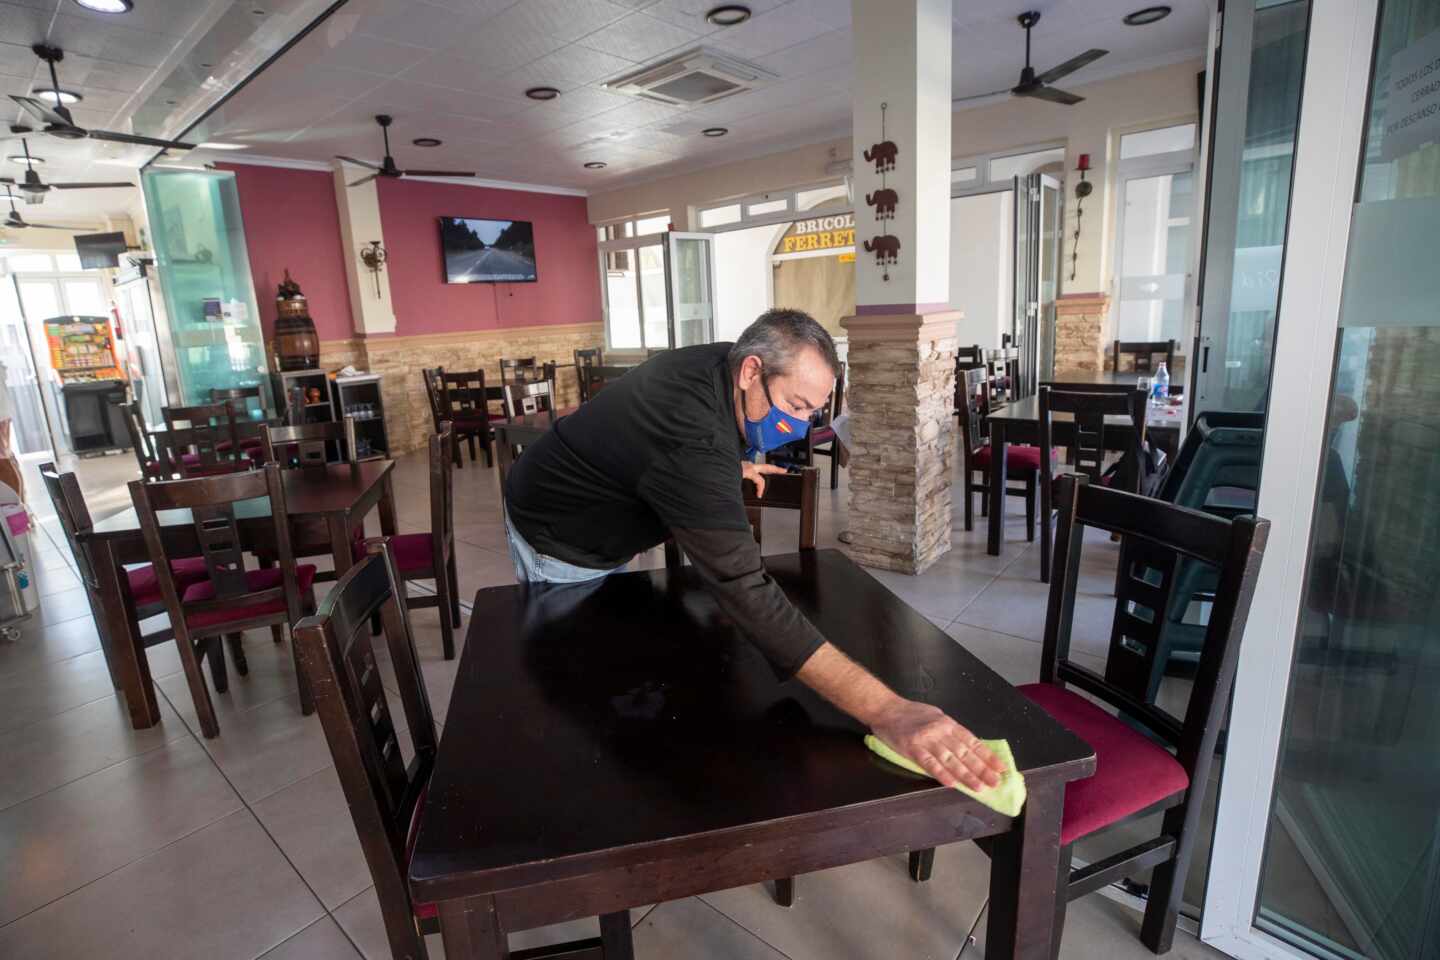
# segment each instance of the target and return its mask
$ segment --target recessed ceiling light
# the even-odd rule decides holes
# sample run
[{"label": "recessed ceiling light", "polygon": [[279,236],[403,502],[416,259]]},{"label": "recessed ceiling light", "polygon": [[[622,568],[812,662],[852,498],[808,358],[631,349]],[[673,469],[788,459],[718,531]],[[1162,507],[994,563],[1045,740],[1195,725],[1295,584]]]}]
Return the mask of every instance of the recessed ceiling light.
[{"label": "recessed ceiling light", "polygon": [[585,169],[597,170],[607,167],[607,163],[602,161],[592,161],[583,163]]},{"label": "recessed ceiling light", "polygon": [[32,96],[52,103],[71,104],[83,101],[83,96],[77,92],[61,89],[57,93],[56,89],[41,89],[32,91]]},{"label": "recessed ceiling light", "polygon": [[133,0],[74,0],[78,5],[95,12],[110,14],[121,14],[130,12],[133,8]]},{"label": "recessed ceiling light", "polygon": [[729,132],[727,127],[711,127],[702,130],[702,134],[707,137],[720,137],[725,135]]},{"label": "recessed ceiling light", "polygon": [[1158,5],[1144,8],[1133,12],[1123,17],[1123,22],[1128,25],[1137,26],[1152,24],[1165,18],[1173,11],[1169,5]]},{"label": "recessed ceiling light", "polygon": [[198,144],[198,148],[205,149],[228,151],[247,149],[249,145],[207,141]]},{"label": "recessed ceiling light", "polygon": [[413,146],[430,148],[437,147],[442,144],[442,140],[432,137],[420,137],[412,140]]},{"label": "recessed ceiling light", "polygon": [[6,159],[14,163],[22,165],[28,165],[29,163],[42,164],[46,162],[44,158],[33,156],[27,157],[23,155],[9,155]]},{"label": "recessed ceiling light", "polygon": [[752,12],[747,6],[736,4],[727,4],[713,8],[706,14],[705,19],[711,24],[722,27],[729,27],[738,25],[750,19]]},{"label": "recessed ceiling light", "polygon": [[525,90],[525,96],[533,100],[546,101],[553,100],[559,97],[561,93],[559,89],[548,86],[538,86]]}]

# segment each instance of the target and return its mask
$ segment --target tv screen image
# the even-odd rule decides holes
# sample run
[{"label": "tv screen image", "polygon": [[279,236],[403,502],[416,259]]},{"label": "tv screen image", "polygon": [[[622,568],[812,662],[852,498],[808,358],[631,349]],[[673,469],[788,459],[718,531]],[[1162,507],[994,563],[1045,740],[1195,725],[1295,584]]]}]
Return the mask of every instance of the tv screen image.
[{"label": "tv screen image", "polygon": [[76,235],[74,239],[77,253],[81,262],[82,269],[98,269],[119,267],[119,256],[128,249],[122,232],[111,233]]},{"label": "tv screen image", "polygon": [[535,282],[537,277],[532,224],[526,221],[440,217],[440,228],[447,283],[520,282]]}]

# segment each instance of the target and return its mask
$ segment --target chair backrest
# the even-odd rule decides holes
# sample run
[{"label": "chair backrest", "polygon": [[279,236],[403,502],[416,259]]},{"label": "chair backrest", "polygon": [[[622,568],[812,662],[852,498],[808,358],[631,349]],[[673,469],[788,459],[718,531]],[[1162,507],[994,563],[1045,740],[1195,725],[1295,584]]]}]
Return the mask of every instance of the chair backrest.
[{"label": "chair backrest", "polygon": [[[1204,783],[1228,700],[1243,633],[1268,535],[1269,521],[1249,516],[1228,520],[1088,482],[1087,478],[1067,474],[1056,482],[1055,504],[1059,509],[1055,546],[1056,562],[1050,588],[1041,664],[1041,681],[1073,684],[1143,724],[1152,734],[1177,750],[1177,758],[1191,775],[1191,783]],[[1205,643],[1184,717],[1179,719],[1145,699],[1156,657],[1164,656],[1158,641],[1169,593],[1182,558],[1195,560],[1218,569],[1218,584],[1205,633]],[[1085,526],[1120,534],[1135,548],[1130,553],[1131,563],[1118,579],[1109,648],[1103,676],[1069,658]]]},{"label": "chair backrest", "polygon": [[575,364],[577,368],[584,366],[596,366],[604,364],[603,348],[598,346],[590,349],[578,349],[573,352]]},{"label": "chair backrest", "polygon": [[[166,609],[178,640],[187,643],[192,632],[188,617],[237,606],[261,605],[283,599],[288,621],[294,623],[301,617],[301,606],[280,467],[268,463],[263,469],[190,479],[150,482],[132,481],[129,487]],[[171,569],[172,557],[167,550],[158,517],[160,511],[189,509],[196,539],[214,591],[213,599],[183,602]],[[245,575],[243,544],[236,516],[235,503],[268,498],[274,549],[282,573],[280,585],[252,591]],[[209,631],[241,632],[250,624],[245,620],[231,620]]]},{"label": "chair backrest", "polygon": [[[1158,498],[1182,506],[1228,516],[1253,512],[1253,495],[1258,493],[1258,486],[1265,420],[1264,414],[1207,411],[1198,415],[1181,448],[1162,481],[1158,494]],[[1211,495],[1222,489],[1249,492],[1251,503],[1244,506],[1213,500]]]},{"label": "chair backrest", "polygon": [[984,352],[980,344],[966,346],[959,346],[956,350],[956,358],[957,372],[985,364]]},{"label": "chair backrest", "polygon": [[234,407],[228,402],[213,402],[208,404],[186,405],[171,405],[162,407],[162,417],[167,427],[173,429],[177,427],[215,427],[221,434],[217,439],[229,441],[232,447],[238,444],[235,427],[236,415]]},{"label": "chair backrest", "polygon": [[432,418],[433,428],[438,431],[441,423],[447,419],[443,396],[443,368],[421,368],[422,380]]},{"label": "chair backrest", "polygon": [[210,393],[211,403],[228,403],[234,411],[235,418],[242,420],[250,419],[249,400],[254,399],[258,407],[263,410],[262,394],[260,384],[226,388],[211,388]]},{"label": "chair backrest", "polygon": [[[322,466],[331,462],[356,462],[356,442],[353,416],[346,415],[341,422],[323,422],[291,426],[261,425],[261,439],[265,463],[275,463],[283,467],[299,467]],[[330,453],[335,450],[335,459]]]},{"label": "chair backrest", "polygon": [[1019,382],[1020,350],[1013,346],[985,351],[985,359],[991,378],[990,390],[992,400],[997,403],[1004,403],[1019,399]]},{"label": "chair backrest", "polygon": [[[188,427],[173,427],[165,431],[149,434],[164,477],[176,476],[187,477],[206,476],[234,472],[242,467],[242,462],[221,454],[219,447],[220,441],[232,439],[223,428],[207,425],[196,425]],[[185,454],[194,454],[199,460],[186,465],[183,458]]]},{"label": "chair backrest", "polygon": [[526,414],[527,401],[535,405],[536,409],[544,409],[553,421],[555,412],[554,395],[554,382],[547,380],[527,383],[510,383],[503,385],[503,398],[505,414],[508,418]]},{"label": "chair backrest", "polygon": [[1133,369],[1138,373],[1153,372],[1156,368],[1153,357],[1157,354],[1163,354],[1167,368],[1173,375],[1176,344],[1174,339],[1163,341],[1123,341],[1116,339],[1113,344],[1112,369],[1117,372],[1122,371],[1122,357],[1129,356],[1133,358]]},{"label": "chair backrest", "polygon": [[[396,570],[393,554],[382,539],[366,541],[367,557],[350,569],[319,605],[318,612],[295,625],[293,635],[356,830],[375,885],[393,956],[424,956],[423,942],[416,928],[408,884],[407,835],[434,768],[437,745],[433,715]],[[377,664],[369,622],[378,614],[412,743],[414,759],[407,765],[402,758],[396,724]]]},{"label": "chair backrest", "polygon": [[534,356],[525,358],[500,358],[499,365],[502,385],[520,382],[532,382],[541,376]]},{"label": "chair backrest", "polygon": [[794,509],[800,511],[799,549],[807,550],[816,548],[816,521],[818,510],[818,468],[806,466],[797,473],[765,476],[764,497],[755,497],[755,486],[748,481],[742,481],[746,509],[757,545],[762,543],[762,508]]},{"label": "chair backrest", "polygon": [[439,379],[441,392],[441,420],[454,420],[460,417],[473,419],[489,416],[485,372],[481,369],[466,371],[446,371],[441,367]]},{"label": "chair backrest", "polygon": [[47,462],[40,465],[39,472],[53,506],[66,540],[70,548],[82,581],[91,592],[99,589],[99,583],[89,559],[88,553],[79,541],[79,537],[89,532],[93,525],[92,518],[75,474],[71,472],[61,473],[54,463]]},{"label": "chair backrest", "polygon": [[438,432],[429,438],[428,453],[432,540],[443,545],[443,554],[448,558],[453,543],[454,517],[453,471],[449,468],[455,454],[454,447],[455,437],[452,425],[449,421],[443,421]]},{"label": "chair backrest", "polygon": [[154,479],[164,475],[164,469],[157,457],[138,404],[134,403],[120,404],[121,413],[142,477]]},{"label": "chair backrest", "polygon": [[967,369],[957,375],[957,408],[959,415],[963,448],[967,458],[989,442],[984,432],[983,415],[987,402],[989,377],[984,365]]},{"label": "chair backrest", "polygon": [[1073,437],[1067,445],[1071,454],[1071,466],[1098,483],[1104,470],[1104,460],[1107,450],[1106,431],[1112,428],[1105,423],[1105,416],[1124,416],[1130,419],[1131,439],[1124,452],[1134,464],[1138,462],[1145,423],[1146,396],[1144,390],[1132,389],[1127,392],[1084,392],[1059,390],[1043,385],[1039,391],[1039,433],[1040,437],[1042,482],[1049,482],[1051,455],[1054,448],[1052,413],[1069,413],[1074,419]]}]

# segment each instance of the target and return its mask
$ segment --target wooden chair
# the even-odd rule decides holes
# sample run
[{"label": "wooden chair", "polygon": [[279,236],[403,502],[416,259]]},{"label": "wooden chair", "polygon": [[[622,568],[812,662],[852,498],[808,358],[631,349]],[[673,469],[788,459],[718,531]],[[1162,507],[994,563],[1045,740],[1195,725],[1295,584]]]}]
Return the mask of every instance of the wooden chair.
[{"label": "wooden chair", "polygon": [[577,381],[579,389],[579,399],[582,404],[589,401],[594,395],[591,389],[592,382],[599,381],[596,390],[603,386],[603,378],[597,377],[595,368],[604,366],[603,348],[597,347],[592,349],[574,350],[574,363],[577,374]]},{"label": "wooden chair", "polygon": [[1139,375],[1153,373],[1157,368],[1154,363],[1154,355],[1163,353],[1165,365],[1173,377],[1174,371],[1174,362],[1177,342],[1173,339],[1165,341],[1133,342],[1117,340],[1113,341],[1112,368],[1115,372],[1122,372],[1121,361],[1124,356],[1133,357],[1133,370]]},{"label": "wooden chair", "polygon": [[150,434],[157,460],[161,464],[162,478],[181,477],[185,478],[211,476],[232,473],[247,467],[250,461],[242,461],[221,453],[219,446],[227,438],[220,428],[207,425],[197,425],[190,427],[174,427],[165,431]]},{"label": "wooden chair", "polygon": [[142,478],[149,480],[168,479],[172,476],[168,471],[167,464],[161,462],[157,456],[138,404],[134,403],[120,404],[122,416]]},{"label": "wooden chair", "polygon": [[179,454],[180,467],[176,471],[182,476],[187,475],[190,467],[197,464],[211,465],[213,458],[233,459],[238,442],[238,435],[234,408],[227,402],[191,405],[171,405],[162,407],[162,417],[167,428],[173,434],[177,428],[199,429],[212,428],[215,432],[212,455],[198,450]]},{"label": "wooden chair", "polygon": [[[973,495],[981,493],[982,512],[988,502],[986,498],[989,488],[987,479],[992,449],[984,429],[984,412],[988,407],[989,373],[984,365],[962,371],[957,397],[963,408],[960,413],[964,530],[973,530]],[[1007,496],[1023,497],[1026,505],[1027,541],[1034,541],[1037,484],[1042,453],[1040,448],[1028,445],[1006,444],[1006,475],[1023,479],[1023,487],[1006,487]]]},{"label": "wooden chair", "polygon": [[976,344],[971,346],[962,346],[957,348],[955,358],[955,399],[954,408],[957,416],[963,416],[962,395],[963,376],[964,372],[985,365],[984,352],[980,345]]},{"label": "wooden chair", "polygon": [[[367,541],[367,557],[351,569],[323,601],[317,613],[296,626],[295,634],[304,670],[316,694],[316,707],[374,884],[392,956],[420,960],[426,957],[425,935],[440,932],[436,905],[413,902],[409,886],[410,830],[425,799],[435,764],[437,741],[433,713],[401,592],[394,555],[383,539]],[[566,944],[565,956],[633,960],[629,911],[621,911],[600,917],[602,938]],[[414,758],[404,762],[390,699],[377,672],[375,643],[368,625],[377,615],[382,623],[385,648],[393,668]]]},{"label": "wooden chair", "polygon": [[987,351],[985,361],[989,369],[990,377],[990,395],[993,402],[998,405],[1021,399],[1019,395],[1019,371],[1020,357],[1018,348],[1006,347],[999,349]]},{"label": "wooden chair", "polygon": [[554,400],[555,386],[554,381],[546,380],[530,382],[512,383],[502,385],[504,409],[507,418],[542,412],[548,413],[551,420],[554,420],[555,408]]},{"label": "wooden chair", "polygon": [[1101,482],[1106,454],[1112,447],[1106,443],[1107,416],[1125,416],[1130,418],[1131,441],[1121,455],[1129,458],[1132,465],[1132,481],[1138,481],[1138,473],[1133,468],[1138,465],[1144,438],[1146,407],[1145,391],[1130,387],[1124,392],[1090,392],[1064,391],[1042,386],[1039,391],[1041,562],[1041,582],[1049,582],[1051,573],[1051,499],[1055,450],[1052,413],[1069,413],[1074,420],[1072,435],[1068,447],[1067,466],[1074,472],[1082,473],[1097,485]]},{"label": "wooden chair", "polygon": [[[1039,682],[1019,687],[1020,692],[1090,744],[1098,756],[1095,775],[1066,786],[1060,838],[1061,849],[1053,947],[1058,953],[1067,902],[1153,866],[1140,940],[1156,954],[1169,951],[1197,837],[1204,829],[1204,799],[1217,740],[1228,706],[1243,634],[1269,532],[1269,521],[1245,515],[1229,520],[1089,483],[1086,476],[1065,475],[1058,480],[1055,498],[1058,508],[1056,577],[1050,588]],[[1160,622],[1182,558],[1214,567],[1218,582],[1203,649],[1184,717],[1176,717],[1145,701],[1145,691],[1157,657]],[[1119,591],[1103,676],[1069,658],[1085,526],[1119,534],[1138,547]],[[1072,870],[1074,842],[1097,832],[1164,811],[1160,834],[1084,867]],[[933,863],[933,850],[911,853],[912,877],[925,880],[927,856]],[[1092,702],[1092,698],[1120,713],[1118,717]]]},{"label": "wooden chair", "polygon": [[[155,482],[132,481],[129,486],[153,567],[158,572],[159,590],[174,631],[176,644],[204,736],[211,739],[219,734],[218,720],[200,669],[199,654],[207,654],[217,689],[224,686],[224,659],[218,648],[220,636],[229,636],[240,673],[246,672],[239,638],[245,630],[267,626],[278,632],[314,608],[313,586],[316,570],[312,564],[296,565],[291,549],[284,490],[279,467],[270,463],[261,470],[201,478]],[[171,560],[158,519],[159,511],[189,509],[194,520],[194,530],[208,574],[205,580],[182,588],[172,571]],[[236,502],[268,498],[278,567],[246,570],[235,510]],[[302,714],[315,710],[306,677],[299,675],[299,692]]]},{"label": "wooden chair", "polygon": [[806,467],[795,473],[765,477],[764,497],[756,497],[754,484],[742,480],[746,510],[757,545],[763,545],[763,508],[774,508],[798,510],[800,514],[799,535],[799,550],[813,550],[816,546],[816,526],[818,511],[818,468]]},{"label": "wooden chair", "polygon": [[406,609],[439,607],[444,659],[455,659],[454,630],[461,625],[457,564],[454,546],[454,517],[453,474],[448,464],[455,441],[451,425],[445,421],[438,434],[431,436],[429,442],[429,468],[431,523],[429,531],[396,535],[389,538],[396,571],[402,581],[435,580],[435,595],[407,594]]},{"label": "wooden chair", "polygon": [[541,379],[541,371],[537,365],[536,358],[532,356],[524,358],[499,358],[499,366],[502,386],[514,383],[534,382]]},{"label": "wooden chair", "polygon": [[[118,611],[104,610],[98,603],[100,582],[88,551],[79,540],[93,528],[92,519],[75,473],[61,473],[54,463],[42,463],[39,471],[72,554],[79,577],[85,588],[112,680],[119,689],[110,647],[123,624],[138,636],[146,648],[172,640],[174,635],[169,625],[148,634],[140,634],[139,622],[165,612],[157,578],[150,564],[133,565],[123,571],[122,583],[128,588],[125,609]],[[174,560],[170,566],[176,583],[185,587],[209,579],[203,558],[193,557]],[[211,670],[217,682],[223,682],[225,673]],[[216,688],[224,693],[224,686]]]},{"label": "wooden chair", "polygon": [[346,415],[340,423],[332,421],[290,426],[261,425],[260,446],[262,463],[276,463],[283,467],[321,466],[333,462],[356,463],[356,442],[353,416]]},{"label": "wooden chair", "polygon": [[438,434],[441,423],[451,423],[454,441],[451,445],[455,467],[463,467],[459,444],[460,439],[466,439],[472,463],[477,461],[477,440],[485,455],[487,467],[493,467],[492,431],[489,424],[491,417],[489,406],[490,389],[485,386],[485,375],[483,370],[448,372],[441,368],[436,368],[430,372],[433,386],[432,420]]},{"label": "wooden chair", "polygon": [[808,466],[816,465],[815,455],[831,458],[830,489],[837,489],[839,468],[848,465],[848,455],[839,442],[832,426],[833,421],[843,413],[846,365],[842,362],[835,382],[835,386],[829,403],[813,417],[804,442],[804,463]]}]

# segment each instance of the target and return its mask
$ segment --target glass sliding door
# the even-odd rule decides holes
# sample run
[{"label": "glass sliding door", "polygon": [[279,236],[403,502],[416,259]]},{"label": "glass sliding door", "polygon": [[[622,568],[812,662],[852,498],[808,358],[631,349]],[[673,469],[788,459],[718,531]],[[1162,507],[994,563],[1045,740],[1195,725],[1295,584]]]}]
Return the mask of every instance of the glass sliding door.
[{"label": "glass sliding door", "polygon": [[670,281],[670,312],[674,322],[674,346],[681,347],[713,342],[714,338],[714,322],[713,237],[708,234],[672,232],[666,235],[666,258]]},{"label": "glass sliding door", "polygon": [[714,271],[713,238],[710,234],[665,232],[633,238],[625,237],[602,239],[599,244],[607,349],[621,352],[664,349],[710,342],[714,339]]}]

